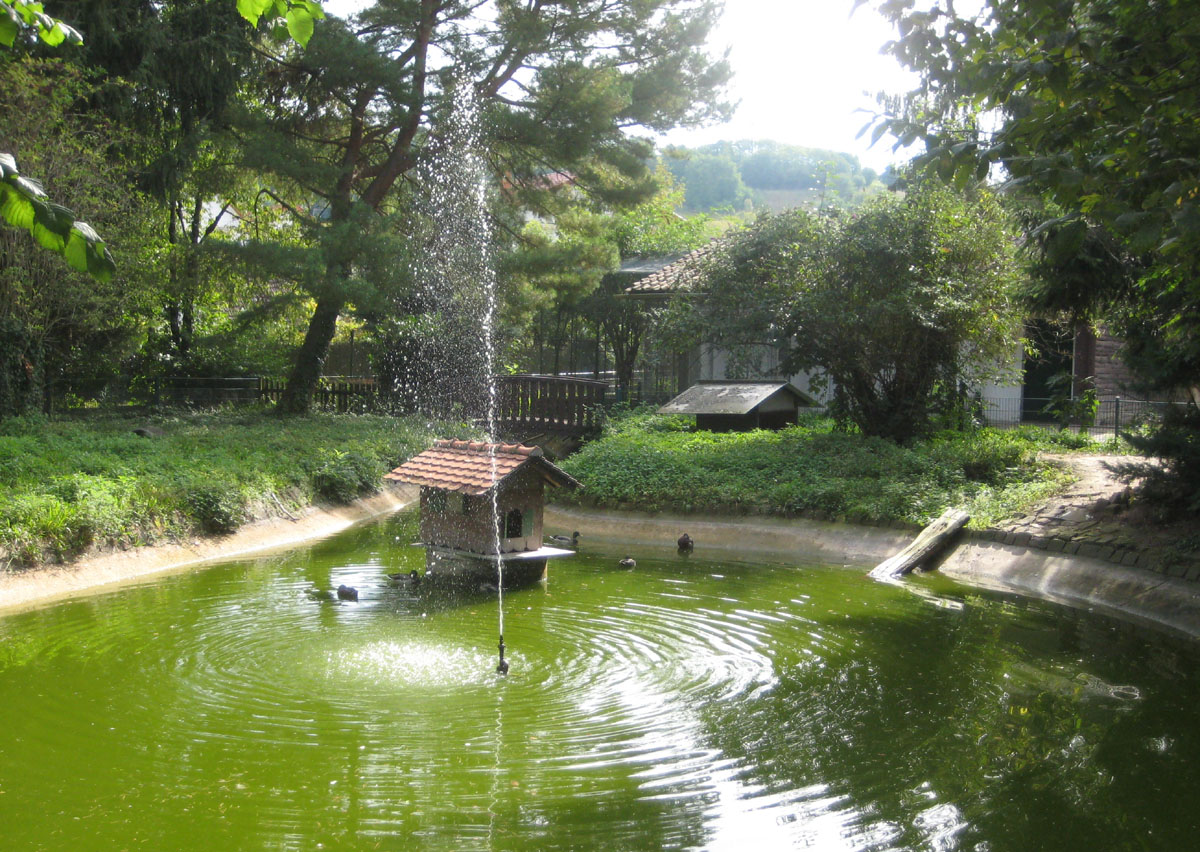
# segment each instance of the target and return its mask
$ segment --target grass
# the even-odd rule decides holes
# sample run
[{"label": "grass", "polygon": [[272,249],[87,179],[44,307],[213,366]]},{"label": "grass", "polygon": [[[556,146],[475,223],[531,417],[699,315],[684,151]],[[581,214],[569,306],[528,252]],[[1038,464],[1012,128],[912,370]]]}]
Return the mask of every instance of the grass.
[{"label": "grass", "polygon": [[950,506],[965,508],[972,515],[971,528],[986,528],[1017,514],[1062,489],[1071,478],[1060,466],[1036,460],[1037,451],[1120,451],[1111,441],[1100,445],[1083,435],[1029,427],[1012,430],[982,429],[968,433],[946,432],[908,447],[856,434],[835,431],[830,420],[814,418],[779,432],[714,433],[695,430],[688,419],[638,413],[610,422],[604,435],[561,465],[586,485],[582,492],[555,494],[559,502],[650,511],[798,516],[863,523],[924,525]]},{"label": "grass", "polygon": [[[136,546],[182,535],[231,532],[264,507],[296,509],[314,502],[344,503],[378,490],[383,473],[430,444],[434,425],[419,420],[377,416],[320,415],[283,420],[265,411],[162,415],[134,420],[118,415],[79,419],[16,418],[0,423],[0,563],[20,566],[71,559],[92,545]],[[155,425],[163,434],[149,439],[133,434],[134,427]]]}]

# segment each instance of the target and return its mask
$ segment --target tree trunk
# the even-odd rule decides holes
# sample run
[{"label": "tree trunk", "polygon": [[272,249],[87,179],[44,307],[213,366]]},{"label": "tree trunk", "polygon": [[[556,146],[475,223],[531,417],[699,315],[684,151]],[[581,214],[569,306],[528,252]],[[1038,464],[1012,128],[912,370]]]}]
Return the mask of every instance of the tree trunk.
[{"label": "tree trunk", "polygon": [[327,296],[318,300],[316,307],[301,348],[297,354],[295,363],[276,411],[283,415],[300,415],[310,412],[314,392],[322,373],[323,366],[336,330],[337,321],[344,303],[343,299]]}]

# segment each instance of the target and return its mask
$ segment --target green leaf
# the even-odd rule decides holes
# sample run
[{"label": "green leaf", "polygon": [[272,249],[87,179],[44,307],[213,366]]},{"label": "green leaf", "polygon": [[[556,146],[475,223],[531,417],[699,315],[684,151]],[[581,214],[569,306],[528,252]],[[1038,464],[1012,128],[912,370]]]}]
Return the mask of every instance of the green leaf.
[{"label": "green leaf", "polygon": [[257,26],[259,20],[265,11],[273,5],[274,0],[237,0],[237,8],[242,17],[253,25]]},{"label": "green leaf", "polygon": [[31,228],[35,219],[35,215],[31,199],[26,195],[19,192],[10,185],[0,183],[0,215],[12,226],[25,229]]},{"label": "green leaf", "polygon": [[[10,12],[6,15],[0,15],[0,43],[10,48],[14,45],[16,36],[19,31],[19,27]],[[5,7],[6,11],[9,7]]]},{"label": "green leaf", "polygon": [[67,37],[59,22],[55,21],[52,27],[40,29],[39,34],[40,38],[47,44],[51,46],[57,46],[63,43]]},{"label": "green leaf", "polygon": [[302,46],[306,46],[313,33],[314,23],[311,13],[305,8],[293,7],[288,10],[286,17],[288,32],[295,41]]},{"label": "green leaf", "polygon": [[66,242],[62,255],[69,265],[79,271],[88,272],[88,244],[78,232],[72,231]]},{"label": "green leaf", "polygon": [[10,178],[10,183],[14,186],[16,190],[32,198],[43,198],[46,194],[39,181],[18,175]]}]

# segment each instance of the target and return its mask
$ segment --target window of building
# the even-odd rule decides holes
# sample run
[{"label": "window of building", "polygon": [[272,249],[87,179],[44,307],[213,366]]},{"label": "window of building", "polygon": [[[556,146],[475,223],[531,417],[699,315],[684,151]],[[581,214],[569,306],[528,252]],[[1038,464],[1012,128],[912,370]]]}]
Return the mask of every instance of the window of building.
[{"label": "window of building", "polygon": [[505,518],[505,538],[518,538],[524,536],[524,515],[520,508],[514,508],[506,513]]}]

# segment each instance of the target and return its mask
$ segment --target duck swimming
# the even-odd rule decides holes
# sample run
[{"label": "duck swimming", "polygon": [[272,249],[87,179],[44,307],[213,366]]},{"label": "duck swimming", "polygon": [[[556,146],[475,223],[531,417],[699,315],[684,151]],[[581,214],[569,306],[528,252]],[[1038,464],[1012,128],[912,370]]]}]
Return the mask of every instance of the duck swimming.
[{"label": "duck swimming", "polygon": [[623,568],[632,569],[636,567],[636,561],[631,557],[625,557],[618,562],[618,565]]},{"label": "duck swimming", "polygon": [[407,573],[391,573],[387,575],[389,579],[398,585],[408,585],[415,586],[419,584],[421,576],[415,569]]},{"label": "duck swimming", "polygon": [[353,601],[358,602],[358,592],[356,588],[345,585],[340,585],[337,590],[337,598],[340,600]]},{"label": "duck swimming", "polygon": [[678,538],[677,543],[678,551],[681,553],[691,553],[694,549],[694,541],[686,532]]},{"label": "duck swimming", "polygon": [[549,536],[548,541],[554,544],[573,548],[577,548],[580,534],[577,530],[569,537],[558,535]]}]

